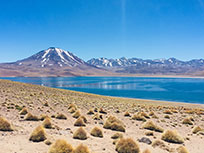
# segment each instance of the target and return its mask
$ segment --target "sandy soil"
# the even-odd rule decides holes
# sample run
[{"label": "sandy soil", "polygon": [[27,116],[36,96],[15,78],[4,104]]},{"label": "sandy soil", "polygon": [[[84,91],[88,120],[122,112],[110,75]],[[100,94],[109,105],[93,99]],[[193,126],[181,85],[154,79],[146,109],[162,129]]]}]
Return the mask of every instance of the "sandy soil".
[{"label": "sandy soil", "polygon": [[[192,131],[193,127],[198,126],[204,129],[204,105],[157,101],[134,99],[110,97],[71,91],[56,89],[34,85],[26,84],[3,80],[0,80],[0,116],[5,117],[12,125],[15,131],[8,132],[0,131],[0,153],[47,153],[51,145],[46,145],[45,142],[35,142],[29,141],[30,133],[39,125],[41,125],[43,121],[25,121],[24,116],[19,114],[20,109],[24,106],[31,114],[39,116],[43,114],[50,116],[55,115],[58,113],[62,113],[67,116],[67,120],[62,120],[52,117],[51,122],[55,128],[51,129],[45,129],[47,140],[49,140],[53,143],[59,138],[63,138],[74,147],[82,143],[88,146],[91,152],[98,153],[114,153],[116,147],[113,143],[111,136],[118,132],[113,130],[102,128],[106,120],[111,114],[123,122],[125,126],[125,132],[121,132],[125,138],[131,138],[137,142],[142,153],[147,147],[153,153],[159,153],[178,152],[177,149],[180,146],[185,146],[190,153],[204,153],[204,135],[198,133],[193,135]],[[165,129],[176,130],[184,140],[184,144],[178,144],[166,142],[161,139],[162,133],[153,131],[153,136],[146,136],[145,133],[151,130],[144,129],[143,126],[146,123],[142,121],[133,120],[132,117],[125,117],[124,114],[127,110],[131,116],[139,112],[145,112],[150,118],[146,118],[146,122],[151,120],[157,125]],[[76,105],[78,109],[88,120],[84,128],[89,138],[85,140],[79,140],[73,139],[73,133],[79,128],[73,125],[76,120],[69,111],[68,107],[71,103]],[[94,120],[92,115],[87,115],[88,109],[102,108],[108,113],[106,114],[98,113],[104,118],[100,120]],[[138,140],[144,137],[147,138],[153,142],[159,140],[164,143],[164,146],[153,147],[152,144],[147,144],[143,142],[139,142]],[[104,137],[100,138],[94,137],[90,135],[90,130],[96,126],[102,129]],[[193,125],[183,124],[182,120],[189,117],[192,117]],[[159,118],[154,118],[148,113],[153,112]],[[170,114],[165,114],[166,109],[172,113]],[[169,119],[164,117],[167,115],[171,118]],[[46,102],[48,106],[45,105]]]}]

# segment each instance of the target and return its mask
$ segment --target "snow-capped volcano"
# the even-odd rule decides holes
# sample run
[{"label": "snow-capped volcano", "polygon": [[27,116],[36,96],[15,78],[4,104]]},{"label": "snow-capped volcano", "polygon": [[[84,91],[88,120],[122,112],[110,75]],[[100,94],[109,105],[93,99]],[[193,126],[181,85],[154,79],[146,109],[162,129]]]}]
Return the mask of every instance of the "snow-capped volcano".
[{"label": "snow-capped volcano", "polygon": [[81,64],[85,64],[85,62],[81,59],[76,56],[73,53],[60,49],[61,48],[51,47],[49,49],[43,50],[36,54],[30,57],[16,62],[16,64],[21,65],[25,65],[32,64],[30,65],[37,67],[35,66],[42,67],[52,67],[57,66],[61,67],[68,66],[73,67]]},{"label": "snow-capped volcano", "polygon": [[83,76],[98,75],[109,74],[109,72],[101,68],[96,68],[98,67],[89,64],[76,56],[72,53],[55,47],[51,47],[49,48],[41,51],[25,59],[10,63],[0,63],[0,76],[26,76],[33,77],[33,76],[37,77],[42,76],[40,77],[49,76]]}]

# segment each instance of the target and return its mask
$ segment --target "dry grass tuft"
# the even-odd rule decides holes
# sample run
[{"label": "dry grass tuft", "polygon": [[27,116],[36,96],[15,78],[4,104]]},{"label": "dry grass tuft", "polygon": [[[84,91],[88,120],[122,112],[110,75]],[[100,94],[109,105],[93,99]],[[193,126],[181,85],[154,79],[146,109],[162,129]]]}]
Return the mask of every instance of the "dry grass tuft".
[{"label": "dry grass tuft", "polygon": [[56,115],[56,119],[62,119],[66,120],[68,118],[62,113],[60,113]]},{"label": "dry grass tuft", "polygon": [[169,115],[165,115],[164,118],[169,119],[170,119],[170,116]]},{"label": "dry grass tuft", "polygon": [[74,126],[86,126],[84,122],[83,118],[80,117],[75,121]]},{"label": "dry grass tuft", "polygon": [[106,114],[108,113],[102,108],[100,108],[99,111],[99,113]]},{"label": "dry grass tuft", "polygon": [[192,133],[195,134],[203,130],[200,126],[197,126],[193,128]]},{"label": "dry grass tuft", "polygon": [[156,119],[160,118],[158,116],[154,114],[152,117],[152,118]]},{"label": "dry grass tuft", "polygon": [[69,108],[69,112],[72,114],[75,113],[77,109],[73,108],[72,108],[70,110]]},{"label": "dry grass tuft", "polygon": [[171,115],[172,114],[171,110],[166,110],[162,113]]},{"label": "dry grass tuft", "polygon": [[147,119],[149,119],[150,118],[148,114],[144,112],[138,112],[137,115],[140,115],[146,118]]},{"label": "dry grass tuft", "polygon": [[94,113],[93,109],[90,109],[87,113],[87,115],[93,115]]},{"label": "dry grass tuft", "polygon": [[131,117],[131,116],[129,112],[125,112],[124,115],[126,117]]},{"label": "dry grass tuft", "polygon": [[99,113],[95,113],[93,117],[94,120],[99,120],[103,119],[102,115],[99,115]]},{"label": "dry grass tuft", "polygon": [[11,125],[5,118],[1,117],[0,118],[0,131],[13,131],[13,127],[12,129]]},{"label": "dry grass tuft", "polygon": [[154,136],[154,133],[152,131],[148,131],[144,133],[146,134],[144,135],[149,136]]},{"label": "dry grass tuft", "polygon": [[193,125],[193,123],[191,119],[190,118],[186,118],[181,122],[184,124]]},{"label": "dry grass tuft", "polygon": [[163,132],[164,131],[163,128],[160,127],[156,125],[151,121],[146,122],[143,126],[144,129],[146,129],[158,132]]},{"label": "dry grass tuft", "polygon": [[52,127],[51,119],[48,117],[46,117],[43,122],[42,125],[45,129],[46,128],[51,129]]},{"label": "dry grass tuft", "polygon": [[71,103],[70,105],[69,103],[68,109],[70,110],[71,109],[75,109],[76,111],[77,107],[75,104]]},{"label": "dry grass tuft", "polygon": [[87,123],[87,118],[84,116],[80,116],[80,118],[85,122],[83,123]]},{"label": "dry grass tuft", "polygon": [[189,153],[187,149],[183,146],[179,146],[181,147],[177,148],[178,153]]},{"label": "dry grass tuft", "polygon": [[149,116],[151,116],[155,115],[155,113],[151,111],[149,114]]},{"label": "dry grass tuft", "polygon": [[64,140],[60,139],[56,140],[56,141],[51,147],[48,153],[72,153],[74,151],[73,147]]},{"label": "dry grass tuft", "polygon": [[81,127],[79,128],[74,132],[73,137],[74,139],[85,140],[87,139],[87,135],[85,130]]},{"label": "dry grass tuft", "polygon": [[123,138],[123,134],[121,133],[116,133],[110,137],[113,139],[118,139]]},{"label": "dry grass tuft", "polygon": [[123,138],[122,138],[117,142],[116,147],[116,151],[119,153],[139,153],[140,151],[139,146],[135,141],[130,138],[125,139]]},{"label": "dry grass tuft", "polygon": [[90,153],[90,152],[87,146],[86,146],[82,144],[81,144],[77,146],[76,149],[72,152],[75,153]]},{"label": "dry grass tuft", "polygon": [[97,127],[94,127],[91,131],[91,133],[90,134],[95,137],[98,137],[103,138],[103,133],[101,129]]},{"label": "dry grass tuft", "polygon": [[30,138],[29,139],[30,141],[37,142],[44,141],[46,138],[46,134],[44,128],[41,126],[37,126],[39,127],[35,128],[31,134]]},{"label": "dry grass tuft", "polygon": [[162,140],[172,143],[176,143],[180,144],[184,143],[184,139],[175,131],[170,130],[166,130],[162,135]]},{"label": "dry grass tuft", "polygon": [[155,147],[165,148],[165,146],[164,142],[163,142],[159,140],[155,140],[154,142],[153,140],[152,147],[156,148]]},{"label": "dry grass tuft", "polygon": [[40,119],[38,117],[30,113],[27,113],[26,117],[25,115],[25,120],[30,121],[38,121]]},{"label": "dry grass tuft", "polygon": [[109,116],[105,123],[103,127],[107,129],[109,129],[117,131],[125,132],[125,128],[123,123],[115,117],[113,116]]},{"label": "dry grass tuft", "polygon": [[134,114],[136,115],[133,115],[132,119],[134,120],[141,121],[146,121],[145,117],[138,114]]},{"label": "dry grass tuft", "polygon": [[48,107],[49,106],[48,102],[44,102],[43,105],[44,106]]},{"label": "dry grass tuft", "polygon": [[79,118],[81,115],[79,110],[77,110],[73,115],[72,117],[77,118]]},{"label": "dry grass tuft", "polygon": [[39,120],[43,121],[44,119],[48,117],[49,119],[49,116],[45,114],[41,114],[39,118]]},{"label": "dry grass tuft", "polygon": [[47,145],[51,145],[53,143],[51,141],[47,139],[46,141],[45,139],[44,143]]},{"label": "dry grass tuft", "polygon": [[145,153],[150,153],[152,152],[148,149],[146,149],[142,152]]},{"label": "dry grass tuft", "polygon": [[20,115],[26,115],[28,112],[26,108],[25,107],[20,111]]},{"label": "dry grass tuft", "polygon": [[168,152],[173,152],[173,150],[167,146],[166,146],[164,142],[159,140],[155,140],[154,142],[153,140],[152,147],[154,148],[158,147],[163,150],[166,150]]}]

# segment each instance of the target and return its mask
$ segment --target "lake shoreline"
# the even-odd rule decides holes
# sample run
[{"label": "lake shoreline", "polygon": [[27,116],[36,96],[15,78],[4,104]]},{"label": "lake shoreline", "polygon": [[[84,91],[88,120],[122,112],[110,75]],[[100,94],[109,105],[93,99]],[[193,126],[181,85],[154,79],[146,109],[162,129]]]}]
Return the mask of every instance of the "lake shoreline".
[{"label": "lake shoreline", "polygon": [[[30,83],[24,83],[16,81],[13,81],[11,82],[17,83],[30,85],[44,87],[50,89],[48,88],[52,89],[61,90],[65,91],[72,92],[80,94],[84,94],[89,95],[102,97],[107,98],[119,99],[127,101],[144,102],[147,104],[147,103],[152,104],[162,105],[175,106],[188,106],[186,107],[191,106],[189,107],[193,106],[193,108],[203,108],[204,110],[204,104],[200,103],[181,102],[180,101],[178,102],[174,101],[158,100],[151,99],[135,98],[124,97],[114,96],[103,95],[92,93],[85,92],[68,89],[65,89],[52,87],[41,85],[34,84]],[[0,79],[0,81],[3,80],[4,80],[6,79]],[[6,81],[10,81],[12,80],[6,80]]]},{"label": "lake shoreline", "polygon": [[197,78],[171,78],[157,77],[159,78],[153,77],[95,77],[90,77],[31,77],[25,78],[27,77],[5,78],[1,78],[4,79],[20,82],[35,84],[43,86],[51,87],[59,89],[63,89],[88,93],[98,94],[99,95],[117,97],[122,98],[139,99],[146,100],[174,102],[178,103],[203,104],[204,94],[204,80]]}]

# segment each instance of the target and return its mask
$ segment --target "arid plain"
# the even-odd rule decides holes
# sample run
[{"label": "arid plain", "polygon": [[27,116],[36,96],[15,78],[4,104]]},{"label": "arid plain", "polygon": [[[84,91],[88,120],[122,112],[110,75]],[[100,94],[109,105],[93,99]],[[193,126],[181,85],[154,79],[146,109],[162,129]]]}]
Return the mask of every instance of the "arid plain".
[{"label": "arid plain", "polygon": [[134,99],[110,97],[71,91],[51,88],[28,84],[20,83],[4,80],[0,80],[0,149],[0,153],[66,153],[70,152],[79,153],[112,153],[116,152],[123,153],[190,153],[203,153],[204,147],[204,105],[157,101]]}]

